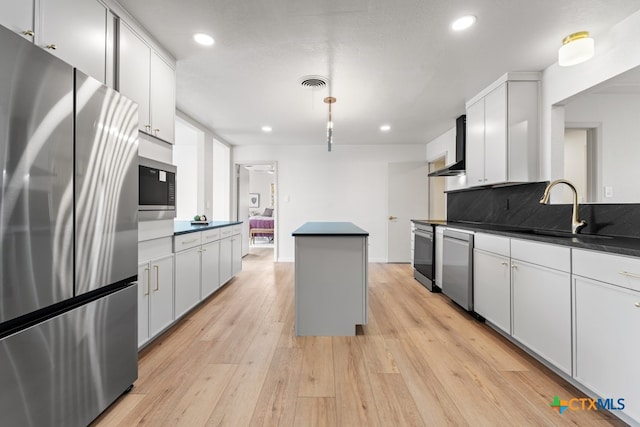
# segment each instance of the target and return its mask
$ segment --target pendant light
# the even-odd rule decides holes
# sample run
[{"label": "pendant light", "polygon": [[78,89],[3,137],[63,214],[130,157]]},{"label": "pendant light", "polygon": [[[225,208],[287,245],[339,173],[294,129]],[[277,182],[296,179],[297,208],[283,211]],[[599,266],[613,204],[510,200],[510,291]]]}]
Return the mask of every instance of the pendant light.
[{"label": "pendant light", "polygon": [[594,39],[589,36],[589,32],[585,31],[581,31],[569,35],[563,39],[563,43],[558,52],[558,64],[561,66],[572,66],[584,62],[593,57],[594,53]]},{"label": "pendant light", "polygon": [[336,97],[327,97],[323,99],[325,103],[329,104],[329,113],[327,125],[327,141],[328,151],[331,152],[332,145],[333,141],[333,129],[332,112],[331,108],[332,104],[336,102]]}]

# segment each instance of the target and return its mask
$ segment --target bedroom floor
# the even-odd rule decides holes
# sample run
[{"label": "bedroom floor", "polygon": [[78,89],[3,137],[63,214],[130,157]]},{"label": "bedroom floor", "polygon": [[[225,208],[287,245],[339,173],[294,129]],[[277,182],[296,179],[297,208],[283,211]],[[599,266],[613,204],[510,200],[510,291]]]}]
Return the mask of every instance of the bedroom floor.
[{"label": "bedroom floor", "polygon": [[274,240],[267,237],[255,237],[253,242],[250,244],[250,248],[274,248]]}]

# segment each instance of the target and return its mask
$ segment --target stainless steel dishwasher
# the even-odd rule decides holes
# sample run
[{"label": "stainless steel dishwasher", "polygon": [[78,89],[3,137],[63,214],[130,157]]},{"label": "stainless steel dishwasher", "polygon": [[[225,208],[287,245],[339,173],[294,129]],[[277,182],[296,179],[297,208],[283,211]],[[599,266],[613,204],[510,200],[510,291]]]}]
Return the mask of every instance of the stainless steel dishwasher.
[{"label": "stainless steel dishwasher", "polygon": [[473,252],[474,232],[448,228],[443,232],[443,251],[442,288],[442,292],[467,311],[473,311]]}]

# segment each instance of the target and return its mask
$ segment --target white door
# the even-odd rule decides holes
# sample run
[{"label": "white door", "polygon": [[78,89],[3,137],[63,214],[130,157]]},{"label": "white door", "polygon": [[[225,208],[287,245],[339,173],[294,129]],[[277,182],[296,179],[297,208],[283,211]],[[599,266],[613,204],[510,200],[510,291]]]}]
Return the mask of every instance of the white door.
[{"label": "white door", "polygon": [[388,163],[388,243],[387,262],[410,262],[411,219],[427,219],[428,213],[428,162],[403,162],[401,163]]}]

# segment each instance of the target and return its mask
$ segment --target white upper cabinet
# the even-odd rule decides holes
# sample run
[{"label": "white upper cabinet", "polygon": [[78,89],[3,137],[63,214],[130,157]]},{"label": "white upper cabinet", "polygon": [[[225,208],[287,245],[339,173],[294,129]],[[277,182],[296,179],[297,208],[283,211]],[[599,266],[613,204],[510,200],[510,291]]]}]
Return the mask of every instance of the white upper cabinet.
[{"label": "white upper cabinet", "polygon": [[0,16],[0,24],[33,41],[38,45],[78,69],[102,82],[106,82],[106,67],[108,50],[107,37],[107,22],[108,10],[104,5],[95,0],[40,0],[36,1],[13,0],[2,3],[3,10]]},{"label": "white upper cabinet", "polygon": [[7,0],[2,2],[2,13],[0,13],[0,24],[21,35],[32,41],[35,33],[34,14],[34,5],[33,1],[25,0]]},{"label": "white upper cabinet", "polygon": [[139,126],[141,130],[149,131],[150,123],[150,111],[149,107],[150,99],[150,75],[151,51],[149,47],[131,28],[121,21],[120,23],[119,42],[119,91],[127,97],[133,100],[138,104]]},{"label": "white upper cabinet", "polygon": [[466,105],[467,123],[466,160],[467,180],[468,186],[488,185],[509,182],[528,182],[537,180],[538,161],[539,115],[539,73],[508,73],[472,99]]},{"label": "white upper cabinet", "polygon": [[175,115],[175,72],[172,66],[164,60],[140,37],[125,22],[121,21],[120,29],[119,84],[119,89],[121,93],[137,102],[139,106],[139,129],[147,133],[171,143],[174,141]]},{"label": "white upper cabinet", "polygon": [[151,57],[150,82],[150,104],[151,114],[152,134],[170,142],[174,142],[175,116],[175,86],[176,78],[174,69],[155,52],[152,52]]},{"label": "white upper cabinet", "polygon": [[98,80],[105,83],[107,37],[107,19],[108,11],[105,6],[95,0],[40,0],[40,25],[35,37],[36,44],[51,51],[51,53]]}]

